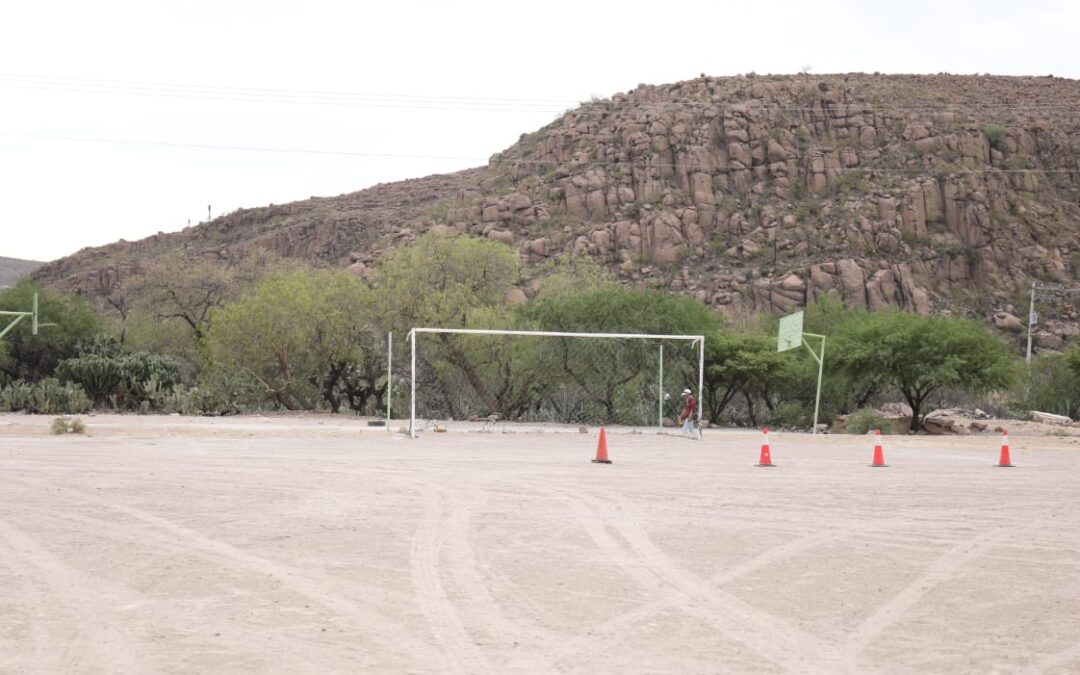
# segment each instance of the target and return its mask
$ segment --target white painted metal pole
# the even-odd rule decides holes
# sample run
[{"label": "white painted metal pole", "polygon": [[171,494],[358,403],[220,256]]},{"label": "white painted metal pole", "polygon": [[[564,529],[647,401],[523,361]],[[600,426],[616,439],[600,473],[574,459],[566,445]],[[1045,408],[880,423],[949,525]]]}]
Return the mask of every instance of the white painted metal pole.
[{"label": "white painted metal pole", "polygon": [[409,333],[409,338],[411,342],[411,381],[410,404],[410,414],[409,431],[411,439],[416,437],[415,428],[416,385],[416,331],[415,329]]},{"label": "white painted metal pole", "polygon": [[541,331],[527,331],[484,329],[468,329],[417,327],[412,329],[412,333],[440,333],[463,334],[501,335],[564,337],[645,339],[654,340],[679,340],[695,342],[705,338],[701,335],[675,335],[624,333],[592,333]]},{"label": "white painted metal pole", "polygon": [[699,440],[703,438],[702,412],[704,407],[703,384],[704,363],[705,341],[704,336],[701,336],[699,347],[699,366],[698,389],[698,418]]},{"label": "white painted metal pole", "polygon": [[821,342],[820,353],[817,383],[812,433],[816,435],[818,431],[818,419],[820,404],[820,400],[823,372],[823,365],[826,339],[825,336],[820,336]]},{"label": "white painted metal pole", "polygon": [[664,405],[663,376],[663,371],[664,351],[662,342],[659,347],[658,401],[658,432],[663,432]]},{"label": "white painted metal pole", "polygon": [[386,429],[390,432],[391,422],[392,388],[392,381],[393,377],[392,370],[392,341],[393,333],[388,331],[387,370],[386,395]]}]

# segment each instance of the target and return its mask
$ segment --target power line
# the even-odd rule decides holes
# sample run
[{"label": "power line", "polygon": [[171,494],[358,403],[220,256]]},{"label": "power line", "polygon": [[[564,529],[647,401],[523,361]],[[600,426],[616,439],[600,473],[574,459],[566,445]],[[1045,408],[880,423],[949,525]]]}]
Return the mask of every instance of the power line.
[{"label": "power line", "polygon": [[[498,164],[547,166],[557,166],[575,163],[570,161],[518,158],[485,158],[479,157],[363,152],[358,151],[228,145],[106,138],[0,132],[0,138],[8,138],[137,146],[163,147],[181,149],[220,150],[250,152],[361,157],[365,158],[416,159],[479,162]],[[963,174],[1047,174],[1062,173],[1067,174],[1080,173],[1080,167],[1071,169],[1056,168],[1036,169],[1020,169],[998,168],[974,169],[960,168],[950,169],[948,173]],[[651,162],[646,156],[639,159],[624,161],[592,161],[576,162],[576,166],[595,167],[681,168],[688,164]],[[829,169],[825,172],[910,173],[911,168],[869,167],[837,167]],[[928,167],[927,171],[933,171],[935,167]]]},{"label": "power line", "polygon": [[71,82],[97,83],[111,85],[141,87],[159,87],[183,89],[194,89],[256,93],[264,93],[307,96],[312,95],[414,99],[422,99],[457,100],[471,102],[479,102],[495,101],[552,104],[579,103],[568,99],[544,99],[501,97],[481,97],[448,95],[442,96],[407,94],[369,93],[320,90],[299,90],[279,88],[258,88],[211,85],[196,85],[172,83],[120,80],[91,79],[40,75],[28,75],[8,73],[0,73],[0,78],[13,78],[51,80]]},{"label": "power line", "polygon": [[142,96],[183,99],[233,101],[255,103],[272,103],[380,108],[511,112],[539,112],[562,113],[570,106],[578,106],[579,102],[558,102],[538,100],[399,94],[382,94],[264,89],[159,83],[142,83],[102,80],[77,80],[73,78],[41,78],[0,74],[0,86],[11,88],[61,92],[132,96]]},{"label": "power line", "polygon": [[182,143],[178,142],[82,137],[36,134],[21,134],[0,132],[0,137],[71,142],[140,146],[163,147],[185,149],[220,150],[292,154],[334,155],[376,158],[427,159],[465,161],[487,161],[482,158],[453,156],[419,155],[313,149],[303,148],[282,148],[251,146],[241,146],[195,143]]},{"label": "power line", "polygon": [[[317,105],[399,109],[454,110],[473,112],[517,112],[562,114],[573,108],[594,103],[565,99],[542,99],[373,93],[200,85],[78,78],[0,73],[0,87],[59,92],[204,100],[216,100],[255,103]],[[1075,112],[1080,109],[1076,104],[1042,103],[1014,103],[995,101],[976,101],[904,106],[879,106],[856,101],[852,104],[859,113],[892,112],[952,112],[977,110],[990,112],[1053,111]],[[758,105],[734,102],[720,103],[708,101],[631,101],[619,102],[619,110],[667,110],[720,109],[725,112],[736,105],[757,112],[819,112],[832,107],[813,105]],[[597,103],[610,103],[605,98]]]}]

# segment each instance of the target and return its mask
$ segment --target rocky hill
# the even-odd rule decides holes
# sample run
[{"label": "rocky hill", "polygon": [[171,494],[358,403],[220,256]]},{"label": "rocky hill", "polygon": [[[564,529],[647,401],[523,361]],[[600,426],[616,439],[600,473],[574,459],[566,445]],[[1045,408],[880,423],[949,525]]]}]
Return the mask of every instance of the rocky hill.
[{"label": "rocky hill", "polygon": [[11,286],[24,277],[29,275],[44,263],[36,261],[10,258],[0,256],[0,288]]},{"label": "rocky hill", "polygon": [[[1080,81],[1049,77],[828,75],[703,77],[670,85],[647,86],[586,103],[490,159],[487,167],[379,186],[352,194],[240,211],[180,232],[88,250],[44,266],[35,275],[44,283],[93,295],[107,290],[146,260],[173,250],[230,260],[259,248],[327,264],[345,266],[359,275],[389,250],[433,228],[496,238],[518,248],[527,264],[541,262],[568,250],[589,254],[629,283],[691,294],[726,313],[786,312],[822,295],[833,296],[850,305],[876,308],[893,305],[917,312],[949,312],[986,318],[1003,330],[1021,331],[1026,294],[1032,280],[1071,284],[1080,274]],[[1065,306],[1037,337],[1040,346],[1053,348],[1078,331],[1078,312]],[[521,292],[531,295],[536,283],[526,279]]]}]

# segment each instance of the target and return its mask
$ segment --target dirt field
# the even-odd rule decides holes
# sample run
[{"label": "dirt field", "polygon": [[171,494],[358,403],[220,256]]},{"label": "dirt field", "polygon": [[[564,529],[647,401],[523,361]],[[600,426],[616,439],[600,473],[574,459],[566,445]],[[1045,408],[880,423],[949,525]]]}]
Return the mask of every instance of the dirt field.
[{"label": "dirt field", "polygon": [[201,419],[102,416],[87,418],[89,436],[50,436],[47,418],[0,414],[0,672],[536,672],[611,673],[816,672],[1080,672],[1080,438],[1013,436],[1013,469],[997,469],[998,436],[884,437],[888,468],[868,469],[872,446],[867,437],[771,434],[774,469],[756,468],[759,434],[709,431],[703,443],[653,433],[609,435],[612,466],[592,464],[594,433],[430,433],[413,440],[347,419],[325,417]]}]

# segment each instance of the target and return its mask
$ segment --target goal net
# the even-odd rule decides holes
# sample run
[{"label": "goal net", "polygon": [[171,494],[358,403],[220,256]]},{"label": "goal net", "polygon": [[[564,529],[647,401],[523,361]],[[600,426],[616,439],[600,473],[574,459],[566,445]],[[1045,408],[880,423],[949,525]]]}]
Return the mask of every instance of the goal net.
[{"label": "goal net", "polygon": [[426,328],[414,328],[410,333],[410,435],[445,421],[464,421],[501,425],[532,423],[629,425],[663,428],[665,420],[675,423],[683,408],[682,390],[690,389],[699,403],[694,417],[699,436],[704,352],[703,336]]}]

